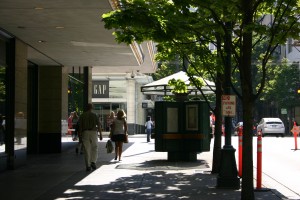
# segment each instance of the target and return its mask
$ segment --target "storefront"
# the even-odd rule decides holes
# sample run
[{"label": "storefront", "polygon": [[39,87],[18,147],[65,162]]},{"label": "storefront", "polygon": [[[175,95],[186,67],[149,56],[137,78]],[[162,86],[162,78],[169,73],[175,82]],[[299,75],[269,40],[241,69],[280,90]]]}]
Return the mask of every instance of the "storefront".
[{"label": "storefront", "polygon": [[8,40],[4,36],[0,34],[0,171],[6,168],[6,161],[7,155],[5,151],[6,146],[5,143],[5,117],[7,112],[6,111],[6,98],[7,100],[6,93],[7,84],[6,77],[6,73],[8,64],[7,63],[7,59],[6,54],[7,56],[7,50]]},{"label": "storefront", "polygon": [[94,105],[95,111],[99,115],[104,131],[109,131],[109,116],[112,111],[116,113],[119,109],[123,109],[126,113],[129,132],[129,134],[137,134],[144,133],[144,124],[146,119],[147,111],[146,109],[142,107],[145,96],[140,91],[141,86],[148,83],[152,81],[152,77],[144,75],[137,76],[133,78],[130,77],[126,74],[108,74],[94,75],[93,73],[92,94],[92,101]]}]

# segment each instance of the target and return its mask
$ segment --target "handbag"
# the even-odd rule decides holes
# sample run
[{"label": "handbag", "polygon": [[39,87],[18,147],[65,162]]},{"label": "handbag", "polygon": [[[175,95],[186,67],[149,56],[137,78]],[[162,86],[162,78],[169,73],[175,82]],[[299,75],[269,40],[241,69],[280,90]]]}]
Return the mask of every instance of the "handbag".
[{"label": "handbag", "polygon": [[129,143],[128,138],[128,133],[125,134],[125,139],[124,143]]},{"label": "handbag", "polygon": [[113,153],[114,148],[113,145],[112,141],[109,139],[106,143],[107,154],[108,153]]}]

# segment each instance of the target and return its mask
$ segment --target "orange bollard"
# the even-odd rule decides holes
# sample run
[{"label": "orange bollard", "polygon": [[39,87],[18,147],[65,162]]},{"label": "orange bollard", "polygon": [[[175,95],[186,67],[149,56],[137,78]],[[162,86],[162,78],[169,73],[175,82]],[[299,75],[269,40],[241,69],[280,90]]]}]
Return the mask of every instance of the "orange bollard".
[{"label": "orange bollard", "polygon": [[293,131],[294,138],[295,142],[295,150],[297,150],[297,137],[299,132],[299,128],[296,124],[296,122],[294,122]]},{"label": "orange bollard", "polygon": [[261,131],[258,131],[257,136],[257,182],[256,189],[260,190],[262,185],[262,140]]},{"label": "orange bollard", "polygon": [[299,150],[297,148],[297,134],[298,133],[294,132],[294,136],[295,144],[295,150]]},{"label": "orange bollard", "polygon": [[242,157],[243,141],[243,128],[240,126],[238,129],[238,159],[239,157],[238,164],[239,168],[238,172],[238,176],[241,177],[242,177]]}]

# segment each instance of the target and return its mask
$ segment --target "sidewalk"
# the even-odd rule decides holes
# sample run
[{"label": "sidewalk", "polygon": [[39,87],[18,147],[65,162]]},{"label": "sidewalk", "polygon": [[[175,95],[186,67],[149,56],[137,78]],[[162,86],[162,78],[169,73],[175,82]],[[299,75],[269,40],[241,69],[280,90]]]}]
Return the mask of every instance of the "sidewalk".
[{"label": "sidewalk", "polygon": [[[85,168],[83,155],[75,155],[75,148],[76,142],[73,142],[70,137],[63,137],[63,154],[56,154],[29,156],[27,165],[22,168],[0,174],[0,198],[4,200],[40,200],[87,199],[133,199],[137,200],[142,199],[199,199],[203,200],[220,199],[240,199],[241,190],[223,189],[216,189],[216,175],[210,174],[211,167],[212,151],[199,154],[197,162],[167,162],[167,152],[154,152],[154,140],[147,144],[145,135],[129,136],[129,143],[124,145],[124,151],[121,162],[114,161],[114,154],[106,154],[105,144],[108,139],[106,135],[99,145],[98,169],[91,172],[86,172]],[[255,192],[256,199],[286,199],[274,189],[267,192]]]}]

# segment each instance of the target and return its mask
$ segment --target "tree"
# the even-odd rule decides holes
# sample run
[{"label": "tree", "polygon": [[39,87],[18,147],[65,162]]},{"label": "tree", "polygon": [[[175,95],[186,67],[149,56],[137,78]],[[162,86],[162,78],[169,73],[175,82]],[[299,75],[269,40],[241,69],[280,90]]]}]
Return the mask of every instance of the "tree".
[{"label": "tree", "polygon": [[154,81],[166,77],[175,73],[176,72],[178,71],[176,69],[177,67],[178,66],[168,62],[162,62],[164,63],[160,63],[158,68],[156,72],[152,75]]},{"label": "tree", "polygon": [[[253,113],[254,102],[264,90],[268,66],[267,65],[278,45],[284,43],[288,37],[297,38],[299,33],[299,6],[297,0],[270,0],[266,1],[258,0],[223,1],[219,0],[212,1],[206,0],[202,1],[190,0],[121,0],[120,9],[103,15],[103,20],[107,29],[115,28],[115,34],[117,41],[129,44],[133,41],[141,42],[147,40],[152,40],[158,43],[158,50],[171,50],[190,62],[201,75],[215,70],[216,82],[224,86],[224,80],[232,82],[231,76],[223,72],[231,70],[231,63],[240,80],[240,91],[233,89],[242,101],[243,107],[244,135],[243,144],[243,157],[248,158],[243,160],[242,199],[254,199],[253,176],[252,137]],[[257,68],[253,61],[261,63],[261,79],[258,85],[253,85],[253,68]],[[253,57],[252,50],[263,40],[266,45],[259,57]],[[211,43],[217,47],[216,57],[208,48]],[[210,59],[214,59],[218,65],[206,65]],[[227,88],[221,87],[217,93],[218,95]]]},{"label": "tree", "polygon": [[264,93],[260,96],[260,100],[270,102],[272,101],[277,103],[279,108],[287,107],[291,107],[299,104],[297,102],[298,97],[297,90],[299,86],[299,73],[298,64],[289,64],[287,60],[283,60],[283,62],[275,65],[271,68],[269,70],[265,88]]},{"label": "tree", "polygon": [[69,76],[68,85],[68,112],[71,113],[71,112],[76,111],[79,115],[83,112],[84,108],[83,101],[83,81],[81,80],[82,78],[80,74],[71,74],[74,76]]}]

